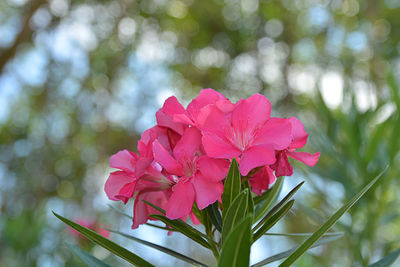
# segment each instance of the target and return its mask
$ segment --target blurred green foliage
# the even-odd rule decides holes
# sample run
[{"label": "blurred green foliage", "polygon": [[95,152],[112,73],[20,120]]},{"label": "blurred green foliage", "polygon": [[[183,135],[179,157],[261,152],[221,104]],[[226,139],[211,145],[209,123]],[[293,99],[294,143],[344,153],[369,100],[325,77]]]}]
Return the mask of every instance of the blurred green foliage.
[{"label": "blurred green foliage", "polygon": [[389,163],[390,167],[381,187],[371,191],[337,227],[346,233],[345,241],[335,243],[304,258],[301,267],[314,263],[323,266],[364,266],[399,246],[399,139],[397,134],[400,130],[398,77],[400,73],[400,19],[400,0],[373,1],[341,0],[234,0],[230,1],[158,0],[137,1],[19,0],[0,1],[0,266],[62,266],[76,263],[62,247],[60,224],[55,223],[50,213],[50,208],[70,218],[93,217],[106,224],[119,223],[108,211],[103,191],[109,156],[123,148],[134,150],[139,133],[154,123],[154,113],[167,95],[176,94],[186,101],[197,94],[199,88],[210,87],[220,90],[234,100],[258,92],[264,93],[272,102],[276,115],[294,115],[301,118],[310,134],[311,146],[322,153],[320,163],[312,169],[297,165],[297,174],[307,173],[307,183],[312,188],[296,212],[295,219],[285,221],[288,232],[310,231],[379,172]]}]

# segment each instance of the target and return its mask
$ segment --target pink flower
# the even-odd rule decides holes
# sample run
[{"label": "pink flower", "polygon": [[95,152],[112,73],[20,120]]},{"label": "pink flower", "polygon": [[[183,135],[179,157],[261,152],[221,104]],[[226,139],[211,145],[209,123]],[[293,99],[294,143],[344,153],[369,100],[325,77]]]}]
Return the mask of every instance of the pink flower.
[{"label": "pink flower", "polygon": [[254,168],[269,165],[275,163],[275,150],[280,150],[285,149],[289,146],[291,139],[291,125],[288,119],[270,118],[271,106],[269,101],[263,96],[259,94],[256,94],[247,99],[238,101],[231,113],[224,113],[215,105],[209,105],[203,108],[199,117],[198,125],[201,130],[203,135],[202,139],[205,150],[208,156],[216,158],[227,159],[239,158],[240,164],[239,166],[241,174],[245,176]]},{"label": "pink flower", "polygon": [[301,121],[296,118],[292,117],[289,120],[292,126],[291,141],[290,146],[286,149],[281,150],[276,153],[277,159],[276,163],[271,166],[275,171],[275,174],[277,177],[282,176],[291,176],[293,173],[293,168],[290,164],[288,160],[288,156],[300,161],[309,166],[314,166],[317,162],[321,153],[319,152],[312,154],[305,152],[298,152],[294,151],[298,148],[301,148],[305,146],[307,142],[308,136]]},{"label": "pink flower", "polygon": [[194,127],[188,127],[183,134],[183,135],[171,153],[156,140],[153,145],[154,157],[157,162],[169,173],[175,176],[175,180],[176,184],[172,187],[172,193],[166,205],[166,216],[171,219],[177,219],[189,215],[195,201],[200,209],[203,209],[220,198],[223,190],[223,186],[221,180],[225,179],[229,165],[229,161],[218,159],[213,159],[205,156],[202,150],[200,131]]},{"label": "pink flower", "polygon": [[262,193],[270,188],[270,185],[274,183],[276,179],[275,175],[273,174],[273,170],[268,166],[263,166],[261,170],[256,173],[253,177],[249,178],[249,182],[253,192],[260,196],[262,195]]},{"label": "pink flower", "polygon": [[197,97],[188,105],[186,110],[178,101],[175,97],[171,97],[166,100],[162,108],[156,113],[157,121],[158,125],[161,126],[167,127],[171,129],[180,134],[182,134],[184,127],[190,125],[195,126],[202,109],[207,106],[211,104],[215,104],[220,110],[224,112],[229,112],[233,110],[234,105],[224,96],[220,93],[212,89],[202,89]]}]

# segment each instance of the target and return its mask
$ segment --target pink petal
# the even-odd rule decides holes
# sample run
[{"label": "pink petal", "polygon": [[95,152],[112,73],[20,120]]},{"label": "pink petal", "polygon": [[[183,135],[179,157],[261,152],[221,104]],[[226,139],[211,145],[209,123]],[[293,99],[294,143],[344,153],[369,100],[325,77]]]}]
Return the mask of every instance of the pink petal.
[{"label": "pink petal", "polygon": [[173,115],[173,121],[177,123],[180,123],[188,125],[193,125],[195,124],[191,118],[185,114],[177,114]]},{"label": "pink petal", "polygon": [[169,152],[157,141],[159,140],[155,140],[153,144],[153,148],[154,158],[156,162],[157,162],[169,172],[169,173],[177,175],[183,175],[183,168],[181,164],[173,158]]},{"label": "pink petal", "polygon": [[302,162],[307,165],[312,167],[318,162],[320,154],[320,152],[319,152],[312,154],[305,152],[287,152],[288,156],[289,156],[297,160]]},{"label": "pink petal", "polygon": [[134,173],[136,161],[138,160],[138,155],[130,151],[126,150],[122,150],[111,156],[110,161],[110,167],[120,169],[125,171],[129,173]]},{"label": "pink petal", "polygon": [[203,132],[201,133],[208,132],[220,136],[224,136],[226,132],[231,132],[231,126],[228,117],[219,109],[214,105],[209,105],[201,109],[201,110],[197,118],[196,126]]},{"label": "pink petal", "polygon": [[192,183],[189,181],[184,181],[182,182],[178,182],[173,188],[173,192],[171,196],[166,205],[166,216],[170,219],[177,219],[186,216],[191,212],[195,197],[195,192]]},{"label": "pink petal", "polygon": [[292,126],[292,141],[290,147],[292,149],[300,148],[305,146],[307,142],[308,135],[305,130],[303,125],[300,120],[294,117],[290,117],[289,120]]},{"label": "pink petal", "polygon": [[282,150],[288,148],[290,144],[291,140],[291,125],[289,120],[284,118],[272,118],[267,121],[263,127],[258,131],[254,139],[253,145],[266,144],[272,144],[275,150]]},{"label": "pink petal", "polygon": [[222,100],[218,100],[215,104],[218,108],[220,110],[224,113],[227,114],[227,113],[231,113],[235,107],[236,106],[227,99],[220,99]]},{"label": "pink petal", "polygon": [[202,175],[213,181],[219,181],[223,180],[226,176],[229,168],[229,161],[222,159],[214,159],[207,156],[203,156],[199,158],[197,162],[197,166]]},{"label": "pink petal", "polygon": [[190,217],[194,225],[199,225],[200,223],[200,222],[196,216],[192,211],[190,214]]},{"label": "pink petal", "polygon": [[253,146],[248,149],[243,153],[241,158],[239,167],[240,173],[244,176],[245,176],[253,169],[260,166],[269,165],[275,162],[276,161],[274,149],[273,149],[272,145],[259,145],[257,146]]},{"label": "pink petal", "polygon": [[196,202],[200,210],[204,208],[218,200],[221,196],[223,191],[223,187],[222,182],[216,182],[208,179],[199,174],[198,174],[196,175],[195,175],[192,181],[196,194]]},{"label": "pink petal", "polygon": [[195,155],[195,153],[199,151],[201,146],[202,138],[200,131],[196,128],[194,127],[190,127],[186,129],[181,138],[176,145],[173,151],[173,153],[176,159],[180,162],[181,162],[186,159],[193,159]]},{"label": "pink petal", "polygon": [[225,97],[220,93],[212,89],[202,89],[197,97],[188,105],[187,110],[194,120],[196,121],[201,109],[206,106],[210,104],[214,104],[219,100],[225,99]]},{"label": "pink petal", "polygon": [[228,159],[232,159],[239,156],[242,152],[237,148],[235,147],[224,139],[212,133],[204,132],[203,131],[203,135],[202,139],[204,148],[206,152],[209,157]]},{"label": "pink petal", "polygon": [[265,96],[258,94],[254,94],[254,95],[244,100],[239,101],[236,105],[232,113],[232,125],[235,130],[240,132],[247,133],[251,133],[254,129],[263,124],[269,119],[271,111],[271,105],[269,101]]},{"label": "pink petal", "polygon": [[156,126],[153,127],[143,132],[141,136],[141,138],[138,142],[138,150],[141,157],[152,158],[153,158],[152,144],[156,138],[162,144],[168,151],[172,150],[170,148],[169,139],[167,133],[167,128]]},{"label": "pink petal", "polygon": [[156,113],[157,124],[160,126],[166,127],[171,129],[178,133],[178,134],[182,134],[185,125],[181,123],[178,123],[173,120],[173,117],[159,110]]},{"label": "pink petal", "polygon": [[290,164],[287,157],[287,153],[285,151],[281,151],[277,153],[277,160],[275,164],[271,165],[271,168],[275,170],[275,175],[276,177],[285,176],[291,176],[293,173],[293,168]]},{"label": "pink petal", "polygon": [[172,116],[175,114],[186,114],[186,110],[185,109],[179,102],[176,97],[172,96],[167,99],[166,99],[162,108],[160,109],[166,114]]},{"label": "pink petal", "polygon": [[273,170],[268,166],[264,166],[259,172],[254,175],[254,177],[249,179],[249,182],[253,192],[261,196],[264,191],[269,189],[270,185],[274,183],[276,179],[275,175],[273,174]]},{"label": "pink petal", "polygon": [[[122,171],[115,171],[117,172],[112,172],[106,182],[104,188],[107,195],[110,200],[118,201],[121,200],[121,196],[120,192],[126,185],[131,186],[133,189],[135,185],[135,179],[127,174],[126,172]],[[126,198],[132,197],[132,195],[125,195]],[[126,194],[126,189],[125,191],[124,189],[125,193]]]},{"label": "pink petal", "polygon": [[136,197],[134,205],[134,213],[133,220],[132,229],[136,229],[140,225],[146,223],[149,218],[148,216],[152,214],[161,214],[161,213],[147,204],[142,201],[145,200],[161,208],[164,208],[167,202],[166,194],[162,191],[155,191],[153,192],[140,192]]}]

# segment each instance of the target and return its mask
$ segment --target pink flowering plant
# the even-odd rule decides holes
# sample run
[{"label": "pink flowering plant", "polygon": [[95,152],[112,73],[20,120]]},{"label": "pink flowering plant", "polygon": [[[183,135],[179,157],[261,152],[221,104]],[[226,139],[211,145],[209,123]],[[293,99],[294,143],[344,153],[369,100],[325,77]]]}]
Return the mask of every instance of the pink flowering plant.
[{"label": "pink flowering plant", "polygon": [[[317,163],[320,156],[320,152],[312,153],[297,150],[302,148],[307,144],[308,135],[301,121],[295,117],[285,118],[271,117],[271,104],[265,96],[257,94],[233,103],[220,93],[211,89],[204,89],[185,109],[175,97],[168,98],[161,109],[156,113],[157,125],[145,131],[138,142],[137,153],[127,150],[120,151],[110,157],[110,167],[117,169],[111,173],[105,184],[105,192],[110,200],[121,201],[126,204],[130,199],[134,199],[132,229],[136,229],[143,224],[163,229],[169,233],[178,232],[186,236],[199,245],[209,249],[215,258],[218,266],[249,266],[251,245],[260,238],[268,235],[268,231],[290,210],[294,202],[291,198],[304,182],[298,185],[278,202],[278,198],[283,182],[283,177],[293,175],[293,169],[289,158],[299,161],[311,167]],[[340,209],[298,247],[269,257],[253,266],[262,266],[271,262],[284,259],[280,266],[289,266],[310,248],[340,238],[341,233],[325,234],[334,224],[379,178],[378,176]],[[57,214],[57,217],[94,242],[97,243],[136,266],[153,266],[151,263],[100,235]],[[143,244],[157,249],[196,266],[207,266],[197,260],[160,246],[114,230],[109,230]],[[101,264],[99,260],[83,251],[73,248],[85,262],[95,262]],[[160,220],[165,226],[151,222]]]}]

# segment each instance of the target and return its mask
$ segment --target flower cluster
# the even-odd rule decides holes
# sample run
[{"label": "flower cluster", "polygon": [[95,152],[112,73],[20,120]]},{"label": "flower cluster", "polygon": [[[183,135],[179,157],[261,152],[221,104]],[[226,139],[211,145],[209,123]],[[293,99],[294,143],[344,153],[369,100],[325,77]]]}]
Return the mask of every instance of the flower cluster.
[{"label": "flower cluster", "polygon": [[194,223],[198,222],[191,209],[195,203],[199,209],[203,209],[216,201],[220,201],[223,190],[223,185],[231,160],[235,158],[239,163],[240,173],[249,180],[253,192],[260,195],[275,182],[276,177],[292,175],[293,169],[288,160],[288,156],[313,167],[319,159],[319,153],[311,154],[295,150],[306,145],[308,136],[301,122],[295,118],[271,118],[271,104],[265,96],[256,94],[246,99],[242,99],[234,104],[221,94],[211,89],[204,89],[185,109],[175,97],[168,98],[161,109],[156,113],[157,125],[145,131],[138,142],[138,154],[127,150],[120,151],[111,157],[110,166],[119,170],[111,173],[105,185],[105,192],[111,200],[127,202],[130,198],[134,198],[134,216],[132,228],[136,228],[149,220],[148,214],[160,214],[157,210],[146,204],[144,200],[164,209],[168,218],[186,220],[189,215]]}]

